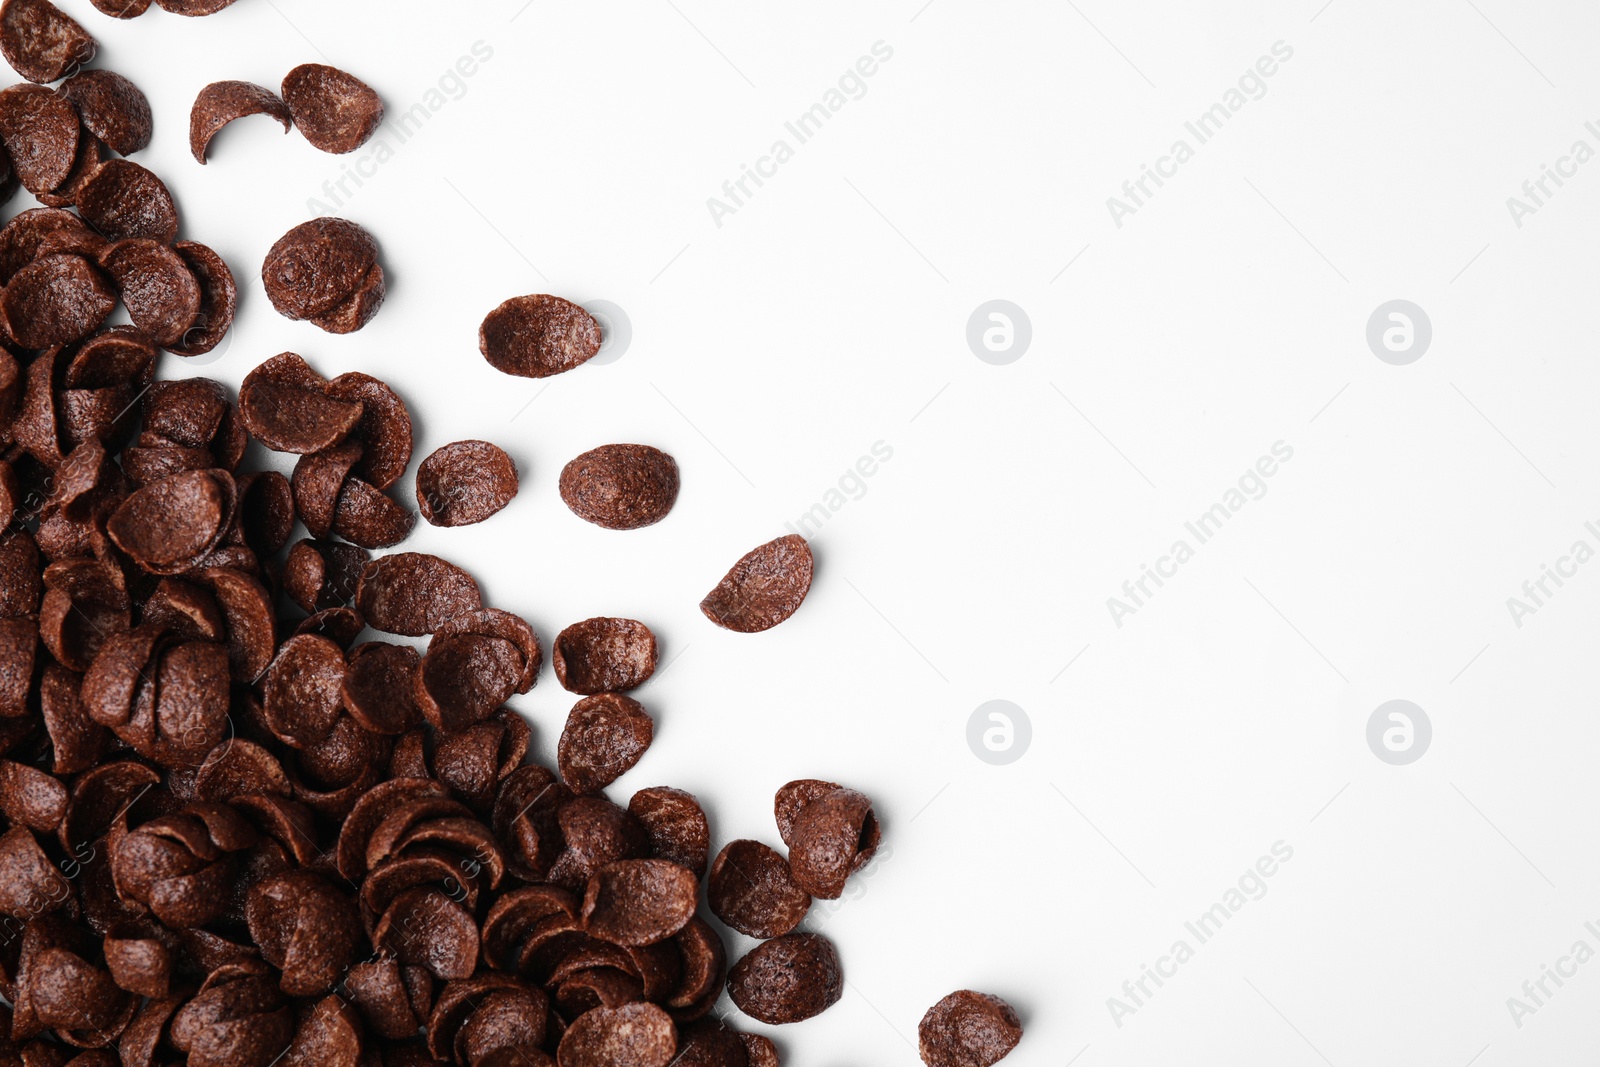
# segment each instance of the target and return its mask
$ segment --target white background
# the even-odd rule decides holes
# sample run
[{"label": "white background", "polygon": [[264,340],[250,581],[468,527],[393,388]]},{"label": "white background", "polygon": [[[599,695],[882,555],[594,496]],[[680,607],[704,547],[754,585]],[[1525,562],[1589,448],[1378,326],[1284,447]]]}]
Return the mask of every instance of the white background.
[{"label": "white background", "polygon": [[[612,795],[663,782],[692,789],[711,812],[716,839],[775,838],[770,797],[794,776],[833,777],[874,796],[893,851],[819,927],[840,944],[849,986],[839,1006],[776,1035],[793,1066],[913,1063],[917,1020],[953,988],[995,991],[1019,1007],[1029,1030],[1012,1064],[1590,1064],[1600,1035],[1600,962],[1584,967],[1518,1028],[1505,1003],[1600,920],[1594,654],[1600,564],[1585,568],[1518,629],[1505,603],[1599,519],[1593,260],[1600,163],[1591,163],[1518,229],[1505,203],[1600,118],[1592,4],[1474,0],[985,4],[964,0],[790,6],[675,0],[610,3],[245,0],[217,17],[110,21],[81,0],[63,0],[156,106],[156,143],[139,158],[172,185],[188,237],[214,244],[241,277],[242,309],[229,349],[206,367],[163,366],[237,382],[261,358],[294,349],[326,375],[359,369],[388,379],[413,406],[420,457],[453,439],[487,437],[513,453],[525,481],[513,506],[480,527],[419,531],[405,547],[452,557],[545,636],[592,614],[634,615],[655,628],[670,667],[638,693],[658,722],[657,744]],[[420,103],[480,40],[494,56],[338,209],[380,239],[391,295],[368,329],[340,339],[274,315],[256,280],[263,253],[356,157],[330,157],[257,117],[219,135],[205,169],[187,155],[187,110],[204,83],[237,78],[273,85],[296,63],[325,59],[368,80],[398,114]],[[695,608],[730,563],[817,503],[880,440],[894,455],[815,536],[818,582],[796,618],[763,636],[719,632]],[[502,299],[535,291],[620,304],[634,332],[620,360],[539,382],[500,376],[477,353],[477,323]],[[557,473],[577,452],[611,441],[649,442],[676,455],[685,479],[678,507],[660,526],[619,535],[579,522],[558,500]],[[1105,603],[1281,439],[1295,456],[1139,613],[1114,625]],[[1105,203],[1280,40],[1294,55],[1144,209],[1115,226]],[[1115,1024],[1106,1004],[1281,839],[1294,858],[1139,1011]],[[894,54],[808,144],[719,228],[705,204],[881,40]],[[1371,311],[1396,297],[1417,302],[1433,320],[1433,347],[1409,367],[1380,363],[1364,341]],[[1435,738],[1420,762],[1394,768],[1367,749],[1367,717],[1394,697],[1426,708]],[[1034,740],[1018,763],[990,767],[967,749],[967,716],[995,697],[1026,709]],[[1034,340],[1011,366],[981,363],[964,340],[968,315],[994,297],[1027,309]],[[570,700],[548,672],[521,706],[548,761]]]}]

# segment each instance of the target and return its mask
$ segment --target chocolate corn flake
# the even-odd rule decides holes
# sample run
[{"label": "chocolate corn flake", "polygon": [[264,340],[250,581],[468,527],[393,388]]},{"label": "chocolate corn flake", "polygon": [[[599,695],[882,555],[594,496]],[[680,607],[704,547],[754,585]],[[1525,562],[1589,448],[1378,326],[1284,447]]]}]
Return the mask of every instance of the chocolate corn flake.
[{"label": "chocolate corn flake", "polygon": [[45,348],[70,344],[86,338],[98,328],[116,307],[117,297],[106,276],[96,267],[80,256],[71,254],[54,254],[41,257],[19,271],[0,295],[0,313],[11,336],[26,348]]},{"label": "chocolate corn flake", "polygon": [[326,383],[296,353],[283,353],[260,365],[245,378],[239,393],[239,411],[244,428],[269,448],[299,454],[320,452],[343,441],[358,424],[363,413],[363,405],[329,397],[324,389]]},{"label": "chocolate corn flake", "polygon": [[562,685],[572,692],[588,695],[629,690],[640,686],[654,674],[657,660],[657,641],[649,628],[637,620],[603,617],[586,620],[568,627],[557,636],[553,646],[553,666]]},{"label": "chocolate corn flake", "polygon": [[378,558],[367,564],[361,572],[356,595],[356,605],[373,628],[407,636],[424,636],[439,629],[454,618],[479,609],[482,605],[481,594],[474,579],[462,569],[436,556],[422,553],[402,552]]},{"label": "chocolate corn flake", "polygon": [[220,256],[208,246],[190,241],[178,241],[172,247],[180,255],[200,286],[201,294],[200,310],[193,323],[177,344],[168,346],[169,350],[180,356],[200,356],[215,349],[232,326],[237,307],[237,289],[231,270]]},{"label": "chocolate corn flake", "polygon": [[557,1054],[559,1067],[668,1067],[677,1052],[676,1032],[671,1018],[659,1008],[647,1003],[635,1003],[609,1008],[598,1008],[581,1015],[562,1038]]},{"label": "chocolate corn flake", "polygon": [[148,238],[167,245],[175,242],[178,232],[178,219],[176,207],[166,186],[157,176],[139,164],[125,159],[113,159],[100,166],[78,192],[75,202],[83,218],[108,240],[117,241],[135,238]]},{"label": "chocolate corn flake", "polygon": [[480,350],[490,364],[504,373],[524,377],[543,378],[574,369],[598,353],[603,339],[599,323],[583,308],[569,301],[551,295],[531,295],[508,299],[488,315],[481,324],[479,338]]},{"label": "chocolate corn flake", "polygon": [[843,972],[836,947],[825,936],[808,933],[790,933],[761,943],[734,966],[728,975],[728,993],[741,1011],[762,1022],[773,1024],[795,1023],[813,1017],[838,1001],[843,993]]},{"label": "chocolate corn flake", "polygon": [[[348,332],[369,320],[382,302],[383,290],[377,243],[367,231],[346,220],[326,216],[294,227],[274,244],[263,263],[262,278],[270,302],[286,318],[310,321],[332,332]],[[352,308],[359,312],[359,321],[344,321],[338,312]]]},{"label": "chocolate corn flake", "polygon": [[7,0],[0,8],[0,53],[18,74],[29,81],[42,84],[56,81],[90,63],[97,53],[97,42],[82,26],[48,0]]},{"label": "chocolate corn flake", "polygon": [[962,989],[944,998],[926,1012],[918,1028],[920,1057],[928,1067],[989,1067],[1009,1054],[1021,1040],[1023,1029],[1020,1018],[1013,1008],[1003,1000],[992,995]]},{"label": "chocolate corn flake", "polygon": [[713,913],[730,927],[752,937],[767,939],[789,933],[804,919],[811,904],[811,895],[795,881],[787,860],[769,846],[753,840],[737,840],[725,846],[711,866],[707,887],[707,901]]},{"label": "chocolate corn flake", "polygon": [[354,151],[369,140],[383,121],[384,105],[377,93],[353,75],[325,64],[309,63],[293,68],[282,83],[282,98],[292,115],[296,126],[313,146],[325,152],[343,154]]},{"label": "chocolate corn flake", "polygon": [[0,138],[14,173],[24,188],[35,195],[51,193],[68,179],[76,163],[81,124],[77,113],[66,98],[40,85],[18,84],[0,91]]},{"label": "chocolate corn flake", "polygon": [[441,447],[421,462],[416,477],[416,497],[423,518],[433,525],[451,527],[482,522],[505,507],[518,492],[518,476],[515,464],[502,449],[485,441],[460,441]]},{"label": "chocolate corn flake", "polygon": [[607,529],[629,530],[651,525],[662,520],[673,507],[679,491],[679,470],[671,455],[649,446],[632,444],[613,444],[593,449],[575,458],[563,468],[559,482],[560,494],[570,510],[584,520]]},{"label": "chocolate corn flake", "polygon": [[101,265],[116,284],[133,323],[157,344],[165,347],[180,343],[198,319],[201,307],[202,293],[199,283],[183,258],[168,245],[149,239],[131,239],[115,243],[101,259]]},{"label": "chocolate corn flake", "polygon": [[126,499],[111,516],[106,531],[119,548],[143,568],[157,574],[178,573],[199,562],[220,540],[233,506],[234,483],[225,472],[200,470],[178,473],[143,487]]},{"label": "chocolate corn flake", "polygon": [[352,434],[362,445],[362,452],[353,469],[376,490],[388,490],[399,480],[410,462],[413,442],[411,417],[405,403],[387,384],[372,376],[357,372],[346,372],[329,381],[325,387],[326,394],[335,399],[362,404],[362,415]]},{"label": "chocolate corn flake", "polygon": [[700,604],[702,614],[722,628],[743,633],[761,632],[782,623],[796,612],[809,592],[813,575],[813,557],[807,542],[797,535],[787,535],[756,548],[742,557]]},{"label": "chocolate corn flake", "polygon": [[264,114],[278,121],[286,134],[291,129],[292,119],[288,106],[272,91],[254,83],[233,80],[211,83],[200,91],[192,107],[189,138],[191,153],[202,166],[207,162],[207,152],[212,139],[227,125],[237,119],[253,115]]},{"label": "chocolate corn flake", "polygon": [[63,82],[59,90],[76,108],[85,129],[113,152],[124,157],[141,151],[149,145],[153,130],[153,120],[149,101],[132,81],[111,70],[92,69],[79,71]]},{"label": "chocolate corn flake", "polygon": [[705,876],[709,855],[710,831],[704,811],[694,796],[686,791],[670,787],[650,787],[633,794],[627,809],[648,834],[652,854],[658,858],[670,860],[692,871],[698,876]]},{"label": "chocolate corn flake", "polygon": [[693,917],[698,900],[698,880],[694,873],[668,860],[642,859],[621,861],[603,866],[591,876],[586,889],[581,916],[589,933],[608,943],[628,947],[641,947],[662,942],[678,933]]},{"label": "chocolate corn flake", "polygon": [[785,838],[790,847],[790,865],[797,883],[814,896],[825,899],[838,899],[849,875],[865,866],[876,852],[882,834],[869,798],[853,789],[835,788],[807,801],[794,815]]},{"label": "chocolate corn flake", "polygon": [[572,708],[558,745],[558,762],[563,780],[578,794],[595,793],[612,783],[640,760],[653,739],[653,722],[638,702],[622,694],[606,693],[584,698]]}]

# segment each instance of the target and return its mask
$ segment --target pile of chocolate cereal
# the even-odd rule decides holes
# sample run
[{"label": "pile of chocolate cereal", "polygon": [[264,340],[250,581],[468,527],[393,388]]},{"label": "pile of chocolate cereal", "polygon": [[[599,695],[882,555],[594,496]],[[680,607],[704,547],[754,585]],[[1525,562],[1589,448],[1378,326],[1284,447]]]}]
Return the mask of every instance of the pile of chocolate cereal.
[{"label": "pile of chocolate cereal", "polygon": [[[578,697],[558,742],[555,769],[529,761],[530,726],[505,702],[536,684],[544,648],[518,616],[485,604],[476,579],[434,555],[391,549],[416,521],[393,493],[412,460],[412,423],[405,402],[384,381],[354,371],[328,378],[293,352],[265,360],[245,377],[235,402],[220,382],[155,375],[163,349],[180,357],[212,352],[232,326],[234,278],[209,247],[181,239],[177,208],[161,179],[126,157],[149,143],[150,104],[131,81],[87,67],[93,36],[47,0],[0,3],[0,52],[28,81],[0,91],[6,200],[21,187],[42,203],[0,226],[0,1067],[764,1067],[779,1062],[768,1038],[738,1031],[715,1009],[724,991],[742,1013],[767,1025],[800,1022],[824,1011],[843,995],[839,952],[830,939],[800,929],[814,899],[836,899],[875,853],[882,830],[868,796],[832,781],[798,780],[776,790],[774,817],[788,855],[758,840],[731,841],[714,856],[705,812],[693,795],[667,786],[635,791],[624,807],[603,792],[642,760],[655,724],[629,693],[655,674],[657,642],[643,623],[595,617],[565,628],[549,648],[558,683]],[[352,222],[321,218],[295,228],[274,246],[261,269],[277,310],[336,334],[360,329],[386,294],[376,241]],[[281,100],[250,83],[218,83],[195,103],[195,153],[233,116],[263,112],[303,128],[317,147],[349,151],[381,122],[382,103],[364,84],[331,68],[295,68]],[[614,531],[662,521],[678,499],[679,467],[668,454],[645,445],[607,444],[572,459],[558,492],[578,518]],[[578,367],[600,350],[600,325],[582,307],[550,295],[515,297],[488,314],[480,334],[483,355],[507,374],[541,377]],[[790,535],[756,548],[735,564],[700,608],[713,623],[746,634],[787,620],[802,605],[813,578],[805,540]],[[418,464],[415,500],[424,520],[445,528],[490,520],[520,489],[515,464],[484,440],[440,447]],[[920,1027],[922,1058],[934,1067],[987,1067],[1021,1038],[1018,1015],[998,997],[952,993],[928,1012]],[[249,441],[298,457],[290,475],[240,469]],[[761,942],[730,967],[717,922]],[[213,14],[232,0],[155,0],[176,14]],[[133,17],[150,1],[93,0],[116,17]]]}]

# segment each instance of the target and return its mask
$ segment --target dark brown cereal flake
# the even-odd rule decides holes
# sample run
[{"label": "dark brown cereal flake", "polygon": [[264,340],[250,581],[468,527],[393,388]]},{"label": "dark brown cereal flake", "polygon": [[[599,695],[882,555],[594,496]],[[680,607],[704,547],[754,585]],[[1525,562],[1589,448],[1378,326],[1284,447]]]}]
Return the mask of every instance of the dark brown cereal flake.
[{"label": "dark brown cereal flake", "polygon": [[328,638],[313,634],[301,634],[283,643],[266,674],[262,695],[262,705],[268,726],[282,742],[296,748],[307,747],[326,738],[333,729],[339,717],[341,694],[345,671],[345,656],[340,646]]},{"label": "dark brown cereal flake", "polygon": [[838,899],[849,875],[865,866],[876,851],[881,832],[869,798],[855,790],[840,788],[806,804],[795,818],[790,835],[790,864],[796,881],[814,896],[825,899]]},{"label": "dark brown cereal flake", "polygon": [[51,252],[93,249],[95,259],[107,243],[72,212],[53,208],[32,208],[17,214],[0,229],[0,282],[9,282],[14,275],[41,255]]},{"label": "dark brown cereal flake", "polygon": [[25,189],[36,195],[50,193],[67,181],[77,160],[81,125],[76,111],[64,97],[40,85],[18,84],[0,91],[0,137],[14,173]]},{"label": "dark brown cereal flake", "polygon": [[7,760],[0,760],[0,809],[12,823],[24,825],[40,833],[55,833],[65,817],[68,800],[67,788],[54,776],[37,768]]},{"label": "dark brown cereal flake", "polygon": [[365,621],[358,611],[349,607],[333,607],[316,612],[297,624],[294,629],[295,634],[317,634],[328,638],[348,650],[365,626]]},{"label": "dark brown cereal flake", "polygon": [[606,693],[581,699],[570,712],[558,745],[558,763],[563,780],[576,792],[582,794],[597,792],[613,782],[638,762],[653,739],[653,722],[638,702],[622,694]]},{"label": "dark brown cereal flake", "polygon": [[547,881],[581,894],[595,871],[610,863],[626,859],[644,858],[648,845],[647,835],[637,821],[624,810],[600,796],[581,796],[565,800],[556,811],[559,839],[565,846],[549,871]]},{"label": "dark brown cereal flake", "polygon": [[542,378],[574,369],[598,353],[603,339],[600,325],[588,312],[575,303],[551,295],[531,295],[508,299],[485,318],[480,328],[480,350],[490,364],[503,373],[525,377]]},{"label": "dark brown cereal flake", "polygon": [[477,634],[435,634],[415,678],[415,701],[434,729],[447,733],[461,730],[486,719],[517,690],[524,662],[521,651],[510,641],[500,637]]},{"label": "dark brown cereal flake", "polygon": [[739,1037],[746,1050],[748,1067],[780,1067],[780,1061],[776,1045],[764,1035],[741,1033]]},{"label": "dark brown cereal flake", "polygon": [[323,217],[294,227],[274,244],[263,263],[262,278],[270,301],[279,313],[290,319],[314,319],[331,313],[356,295],[369,281],[370,273],[379,270],[377,242],[362,227],[341,218]]},{"label": "dark brown cereal flake", "polygon": [[72,343],[86,337],[99,327],[116,307],[117,297],[106,278],[96,267],[80,256],[69,254],[55,254],[41,257],[17,273],[0,296],[0,313],[11,336],[24,347],[39,349]]},{"label": "dark brown cereal flake", "polygon": [[357,1067],[371,1060],[363,1058],[364,1044],[362,1026],[356,1010],[338,994],[331,994],[307,1006],[302,1001],[297,1012],[297,1027],[293,1040],[281,1060],[285,1067]]},{"label": "dark brown cereal flake", "polygon": [[115,983],[121,988],[137,995],[158,998],[167,996],[170,990],[175,953],[172,936],[155,924],[147,921],[124,921],[107,931],[104,938],[104,951],[107,967]]},{"label": "dark brown cereal flake", "polygon": [[559,480],[559,492],[570,510],[584,520],[607,529],[628,530],[649,526],[664,519],[675,503],[680,484],[677,464],[671,456],[650,446],[631,444],[614,444],[599,447],[576,457],[564,467]]},{"label": "dark brown cereal flake", "polygon": [[748,1057],[740,1036],[717,1018],[704,1018],[679,1028],[679,1051],[673,1062],[675,1067],[748,1067]]},{"label": "dark brown cereal flake", "polygon": [[400,735],[419,726],[423,718],[413,696],[414,680],[421,661],[415,647],[381,642],[367,642],[349,651],[341,694],[341,704],[366,729],[382,734]]},{"label": "dark brown cereal flake", "polygon": [[449,1061],[465,1067],[494,1067],[513,1064],[536,1067],[553,1062],[539,1050],[550,1035],[552,1016],[548,997],[537,986],[508,975],[485,973],[446,984],[426,1021],[426,1046],[434,1061]]},{"label": "dark brown cereal flake", "polygon": [[366,142],[381,124],[384,116],[384,105],[377,93],[357,78],[336,68],[322,64],[310,63],[293,68],[282,83],[282,97],[293,117],[294,122],[312,145],[322,151],[337,154],[352,152]]},{"label": "dark brown cereal flake", "polygon": [[421,462],[416,477],[416,495],[422,516],[432,525],[449,527],[467,525],[483,521],[504,508],[518,492],[518,474],[515,464],[503,450],[487,441],[459,441],[442,447]]},{"label": "dark brown cereal flake", "polygon": [[280,987],[291,996],[317,996],[329,991],[353,961],[357,946],[357,914],[352,900],[332,883],[310,870],[287,871],[259,881],[250,888],[245,913],[251,937],[266,959],[281,971]]},{"label": "dark brown cereal flake", "polygon": [[44,669],[39,688],[40,711],[51,746],[53,760],[50,770],[57,775],[69,775],[81,773],[101,762],[109,746],[110,735],[104,728],[90,720],[79,698],[80,676],[57,664],[49,664]]},{"label": "dark brown cereal flake", "polygon": [[345,987],[365,1022],[378,1036],[392,1040],[415,1036],[422,1027],[424,1019],[419,1018],[406,987],[399,962],[391,957],[379,957],[352,965],[345,979]]},{"label": "dark brown cereal flake", "polygon": [[362,569],[356,593],[356,605],[372,627],[388,632],[408,636],[424,636],[437,630],[456,617],[479,609],[482,605],[481,592],[470,574],[445,560],[429,554],[405,552],[388,555],[372,561]]},{"label": "dark brown cereal flake", "polygon": [[[512,770],[500,784],[491,813],[492,825],[497,837],[505,847],[508,869],[519,878],[529,882],[542,882],[565,848],[558,817],[560,810],[572,798],[570,790],[560,783],[551,771],[534,763]],[[576,915],[575,907],[569,914]]]},{"label": "dark brown cereal flake", "polygon": [[707,887],[707,901],[713,913],[731,928],[756,938],[768,939],[788,933],[800,924],[810,907],[811,897],[793,878],[788,861],[769,846],[753,840],[736,840],[725,846],[711,866]]},{"label": "dark brown cereal flake", "polygon": [[116,326],[98,333],[80,346],[68,365],[64,384],[69,388],[102,388],[134,381],[148,381],[157,356],[156,348],[140,333],[127,326]]},{"label": "dark brown cereal flake", "polygon": [[681,961],[680,979],[676,988],[665,1001],[665,1005],[674,1018],[681,1021],[697,1019],[708,1013],[722,994],[727,976],[726,951],[719,934],[706,922],[696,915],[673,940]]},{"label": "dark brown cereal flake", "polygon": [[698,880],[694,873],[668,860],[654,859],[616,861],[601,868],[588,879],[581,915],[588,933],[612,944],[627,947],[641,947],[664,941],[678,933],[694,915],[698,900]]},{"label": "dark brown cereal flake", "polygon": [[237,306],[237,289],[232,273],[223,259],[212,248],[196,242],[181,241],[172,245],[193,274],[201,289],[201,304],[200,311],[191,327],[177,344],[169,346],[169,350],[180,356],[197,356],[213,351],[232,326]]},{"label": "dark brown cereal flake", "polygon": [[370,840],[379,827],[394,814],[405,811],[418,798],[433,801],[446,800],[446,789],[430,779],[401,777],[382,783],[369,790],[359,799],[341,827],[335,850],[336,867],[341,875],[352,880],[362,878],[368,871],[367,853]]},{"label": "dark brown cereal flake", "polygon": [[103,158],[103,144],[86,130],[81,130],[72,170],[60,186],[48,193],[35,194],[40,202],[48,207],[63,208],[75,205],[83,187],[97,173]]},{"label": "dark brown cereal flake", "polygon": [[405,539],[414,527],[416,515],[360,478],[351,476],[345,480],[337,502],[332,529],[333,533],[365,549],[378,549],[392,547]]},{"label": "dark brown cereal flake", "polygon": [[125,159],[114,159],[103,164],[83,186],[76,198],[76,205],[83,218],[101,234],[113,242],[133,238],[148,238],[166,244],[175,242],[178,231],[177,210],[167,187],[157,176],[139,164]]},{"label": "dark brown cereal flake", "polygon": [[246,431],[274,450],[302,454],[320,452],[345,439],[359,422],[363,412],[362,404],[335,399],[326,394],[324,380],[296,353],[283,353],[263,363],[245,377],[239,392],[239,412]]},{"label": "dark brown cereal flake", "polygon": [[80,70],[61,85],[60,91],[76,108],[84,126],[92,135],[118,155],[127,156],[147,148],[152,137],[153,124],[151,108],[143,92],[127,78],[109,69]]},{"label": "dark brown cereal flake", "polygon": [[294,468],[290,482],[296,510],[312,536],[319,539],[327,538],[332,528],[340,492],[348,475],[364,449],[359,441],[347,440],[322,451],[302,455]]},{"label": "dark brown cereal flake", "polygon": [[479,931],[471,913],[439,888],[428,884],[405,890],[395,897],[374,929],[373,940],[380,948],[395,955],[403,964],[424,967],[438,979],[445,981],[470,977],[475,969],[479,950]]},{"label": "dark brown cereal flake", "polygon": [[288,544],[296,516],[291,484],[282,474],[275,471],[259,471],[237,477],[239,496],[238,517],[240,534],[260,559],[274,556]]},{"label": "dark brown cereal flake", "polygon": [[154,240],[142,238],[120,241],[113,245],[101,259],[101,265],[110,275],[118,287],[133,324],[159,345],[166,347],[180,343],[195,323],[200,313],[202,298],[200,285],[184,259],[169,246]]},{"label": "dark brown cereal flake", "polygon": [[309,613],[349,604],[354,598],[360,573],[371,557],[366,551],[356,546],[327,541],[302,540],[292,547],[284,564],[281,578],[284,591],[296,604]]},{"label": "dark brown cereal flake", "polygon": [[553,646],[553,666],[562,685],[571,692],[588,695],[629,690],[641,685],[653,675],[657,660],[657,644],[654,634],[642,623],[632,619],[597,617],[569,626],[558,635]]},{"label": "dark brown cereal flake", "polygon": [[797,1022],[814,1017],[838,1001],[843,993],[843,974],[837,950],[831,941],[819,934],[791,933],[760,944],[733,967],[728,976],[728,992],[741,1011],[762,1022],[775,1025]]},{"label": "dark brown cereal flake", "polygon": [[234,504],[232,479],[224,472],[199,470],[182,472],[141,487],[118,507],[107,524],[107,532],[118,547],[146,570],[160,574],[179,573],[204,557],[220,540]]},{"label": "dark brown cereal flake", "polygon": [[399,480],[409,463],[412,452],[412,421],[404,402],[387,384],[372,376],[357,372],[347,372],[329,381],[325,388],[327,395],[337,399],[362,404],[364,414],[352,434],[363,444],[363,452],[355,467],[356,472],[375,489],[387,490]]},{"label": "dark brown cereal flake", "polygon": [[252,574],[230,567],[211,567],[200,571],[195,577],[209,589],[225,620],[229,660],[233,679],[238,682],[253,683],[266,671],[273,659],[275,646],[273,599],[266,587]]},{"label": "dark brown cereal flake", "polygon": [[786,845],[793,847],[793,827],[802,809],[810,803],[842,788],[838,783],[814,779],[804,779],[788,782],[775,793],[774,814],[780,836]]},{"label": "dark brown cereal flake", "polygon": [[597,1008],[582,1015],[567,1029],[558,1047],[557,1060],[559,1067],[668,1067],[677,1052],[676,1032],[671,1018],[658,1007],[647,1003],[634,1003],[608,1008]]},{"label": "dark brown cereal flake", "polygon": [[187,1062],[195,1067],[269,1067],[291,1043],[296,1028],[292,1009],[285,1003],[264,962],[256,961],[226,964],[211,971],[193,997],[172,1014],[167,1037],[173,1047],[187,1054]]},{"label": "dark brown cereal flake", "polygon": [[458,635],[476,635],[499,638],[509,642],[515,647],[520,657],[515,693],[526,693],[535,685],[538,673],[542,665],[542,650],[538,637],[526,621],[511,613],[500,609],[488,608],[458,615],[436,629],[435,636],[440,638]]},{"label": "dark brown cereal flake", "polygon": [[83,27],[48,0],[6,0],[0,7],[0,52],[17,73],[29,81],[43,84],[56,81],[90,63],[97,53],[97,42]]},{"label": "dark brown cereal flake", "polygon": [[1020,1018],[1012,1007],[1003,1000],[992,995],[962,990],[943,998],[926,1013],[919,1026],[919,1052],[924,1063],[931,1067],[989,1067],[1009,1054],[1021,1040],[1023,1030]]},{"label": "dark brown cereal flake", "polygon": [[719,626],[740,633],[761,632],[782,623],[797,611],[810,589],[813,575],[813,557],[807,542],[799,536],[790,534],[759,546],[740,559],[700,605],[703,615]]},{"label": "dark brown cereal flake", "polygon": [[651,854],[657,858],[670,860],[702,876],[706,874],[710,838],[709,827],[704,811],[694,796],[686,791],[670,787],[650,787],[636,792],[630,801],[627,810],[644,828],[649,837]]},{"label": "dark brown cereal flake", "polygon": [[229,853],[245,851],[257,842],[256,833],[241,815],[226,805],[199,802],[171,814],[153,819],[115,840],[110,855],[112,873],[118,894],[126,901],[135,901],[149,908],[162,923],[174,928],[201,926],[214,920],[226,910],[230,870]]},{"label": "dark brown cereal flake", "polygon": [[205,164],[209,143],[221,129],[234,120],[251,115],[265,114],[279,122],[287,134],[292,124],[289,108],[277,95],[265,87],[245,81],[219,81],[202,88],[192,107],[189,139],[192,154],[199,163]]},{"label": "dark brown cereal flake", "polygon": [[146,430],[180,446],[195,448],[206,448],[215,437],[229,408],[226,392],[221,384],[211,379],[198,377],[176,381],[156,382],[145,395],[143,405]]},{"label": "dark brown cereal flake", "polygon": [[51,902],[68,899],[71,892],[67,882],[43,850],[34,834],[24,826],[15,826],[0,837],[0,914],[26,921],[49,909]]}]

